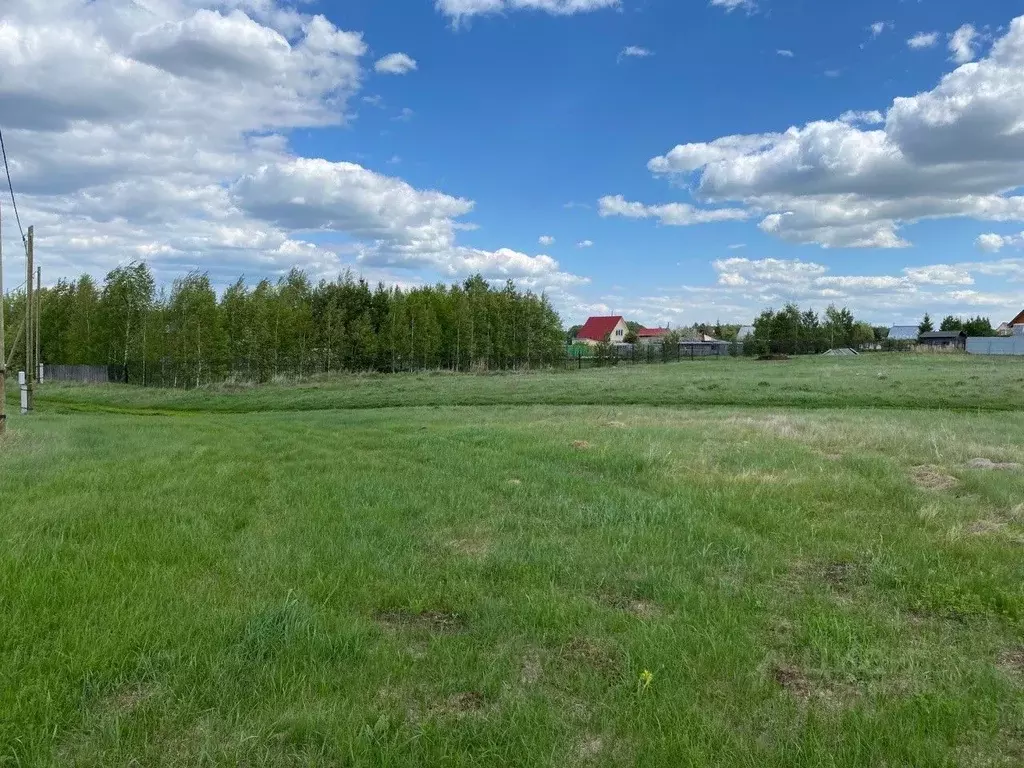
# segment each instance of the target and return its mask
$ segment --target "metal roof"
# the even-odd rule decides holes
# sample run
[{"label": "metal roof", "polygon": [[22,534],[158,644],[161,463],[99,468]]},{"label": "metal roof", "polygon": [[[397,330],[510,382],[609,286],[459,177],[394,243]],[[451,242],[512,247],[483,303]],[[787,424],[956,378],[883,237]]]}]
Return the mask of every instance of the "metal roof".
[{"label": "metal roof", "polygon": [[754,326],[748,325],[740,328],[736,336],[737,340],[743,340],[749,337],[753,336],[755,331]]},{"label": "metal roof", "polygon": [[889,332],[888,338],[894,340],[917,340],[919,335],[919,326],[905,326],[893,325]]},{"label": "metal roof", "polygon": [[920,339],[952,339],[967,335],[962,331],[934,331],[920,334]]}]

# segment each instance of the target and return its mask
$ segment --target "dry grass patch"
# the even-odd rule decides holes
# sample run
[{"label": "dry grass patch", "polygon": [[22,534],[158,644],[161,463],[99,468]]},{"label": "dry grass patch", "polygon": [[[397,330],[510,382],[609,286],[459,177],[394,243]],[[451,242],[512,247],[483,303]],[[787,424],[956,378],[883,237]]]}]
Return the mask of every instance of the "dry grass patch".
[{"label": "dry grass patch", "polygon": [[466,630],[466,623],[458,614],[438,611],[429,611],[415,612],[403,609],[380,611],[375,615],[375,620],[384,627],[393,630],[401,630],[424,631],[433,634],[457,634]]},{"label": "dry grass patch", "polygon": [[577,440],[572,443],[572,449],[579,451],[589,450],[591,448],[591,444],[587,441],[583,440]]},{"label": "dry grass patch", "polygon": [[602,597],[602,602],[614,608],[628,613],[643,620],[651,620],[664,615],[664,609],[656,603],[647,599],[614,595],[606,595]]},{"label": "dry grass patch", "polygon": [[966,463],[967,468],[990,471],[1012,471],[1021,469],[1022,465],[1018,463],[1008,462],[997,462],[984,458],[975,458]]},{"label": "dry grass patch", "polygon": [[912,482],[921,489],[941,491],[953,489],[959,485],[959,479],[943,472],[939,467],[931,465],[922,465],[911,468],[910,474]]},{"label": "dry grass patch", "polygon": [[790,694],[794,699],[803,705],[814,704],[828,708],[837,708],[851,706],[860,695],[859,690],[852,686],[814,679],[798,667],[792,664],[783,663],[774,665],[770,669],[770,676],[775,683]]},{"label": "dry grass patch", "polygon": [[492,546],[491,542],[489,538],[479,533],[473,533],[468,535],[450,540],[446,545],[452,550],[463,556],[473,559],[483,559],[490,553]]},{"label": "dry grass patch", "polygon": [[605,674],[615,673],[619,667],[618,661],[608,649],[599,646],[587,638],[575,638],[561,649],[561,658],[572,665],[585,666]]},{"label": "dry grass patch", "polygon": [[997,666],[1004,672],[1020,681],[1024,681],[1024,646],[1012,648],[1001,653],[997,661]]},{"label": "dry grass patch", "polygon": [[520,673],[520,683],[527,686],[535,685],[541,680],[543,673],[543,667],[540,655],[536,651],[532,651],[525,655],[522,661]]}]

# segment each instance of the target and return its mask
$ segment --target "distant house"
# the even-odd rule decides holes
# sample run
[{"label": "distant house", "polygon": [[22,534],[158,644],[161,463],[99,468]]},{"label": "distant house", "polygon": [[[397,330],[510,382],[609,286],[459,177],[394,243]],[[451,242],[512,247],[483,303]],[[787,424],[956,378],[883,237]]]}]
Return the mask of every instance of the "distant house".
[{"label": "distant house", "polygon": [[660,344],[669,333],[669,329],[665,328],[643,328],[637,331],[637,343],[642,345],[655,344]]},{"label": "distant house", "polygon": [[996,330],[996,336],[1009,336],[1013,334],[1013,327],[1008,323],[1004,323],[1006,322],[1000,324]]},{"label": "distant house", "polygon": [[965,332],[961,331],[934,331],[920,334],[918,340],[920,345],[933,348],[949,348],[966,349],[967,336]]},{"label": "distant house", "polygon": [[1017,316],[1008,323],[1011,330],[1012,335],[1024,335],[1024,309]]},{"label": "distant house", "polygon": [[623,316],[607,316],[605,317],[590,317],[577,333],[575,338],[576,342],[593,346],[602,343],[625,343],[625,337],[629,331]]},{"label": "distant house", "polygon": [[920,333],[918,326],[907,326],[895,325],[890,328],[887,339],[897,341],[917,341]]},{"label": "distant house", "polygon": [[748,325],[744,326],[741,326],[736,336],[736,341],[744,341],[753,338],[755,331],[754,326]]}]

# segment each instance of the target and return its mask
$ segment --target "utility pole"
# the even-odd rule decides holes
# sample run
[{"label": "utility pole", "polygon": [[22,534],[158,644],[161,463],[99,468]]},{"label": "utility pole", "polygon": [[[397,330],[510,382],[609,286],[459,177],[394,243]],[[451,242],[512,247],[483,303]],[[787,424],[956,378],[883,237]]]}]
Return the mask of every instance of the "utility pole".
[{"label": "utility pole", "polygon": [[42,301],[41,284],[41,267],[36,266],[36,289],[35,326],[35,345],[34,362],[36,375],[36,382],[41,383],[43,379],[43,373],[41,357],[41,305]]},{"label": "utility pole", "polygon": [[2,226],[2,211],[0,211],[0,438],[4,435],[6,427],[6,356],[5,333],[5,296],[3,286]]},{"label": "utility pole", "polygon": [[27,281],[25,335],[25,370],[27,393],[27,409],[30,413],[33,409],[33,333],[33,324],[34,280],[33,270],[34,252],[34,227],[30,225],[28,229],[27,248],[26,252],[27,258]]}]

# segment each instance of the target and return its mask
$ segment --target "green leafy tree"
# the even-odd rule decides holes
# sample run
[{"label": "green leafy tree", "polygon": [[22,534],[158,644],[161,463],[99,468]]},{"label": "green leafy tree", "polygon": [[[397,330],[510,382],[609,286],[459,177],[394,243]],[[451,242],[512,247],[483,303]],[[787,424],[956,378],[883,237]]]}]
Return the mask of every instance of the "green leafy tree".
[{"label": "green leafy tree", "polygon": [[964,325],[963,320],[949,315],[942,320],[940,326],[940,331],[962,331]]}]

